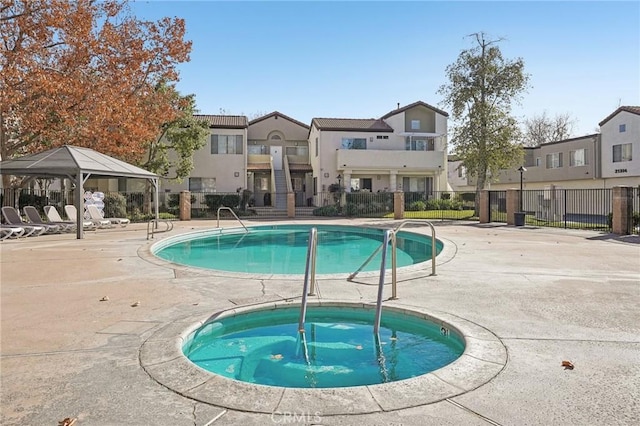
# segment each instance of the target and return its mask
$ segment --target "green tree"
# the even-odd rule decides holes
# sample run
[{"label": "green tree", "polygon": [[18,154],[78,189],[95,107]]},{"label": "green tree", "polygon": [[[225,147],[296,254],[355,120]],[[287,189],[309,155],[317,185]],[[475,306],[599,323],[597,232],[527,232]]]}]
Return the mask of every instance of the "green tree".
[{"label": "green tree", "polygon": [[209,132],[207,123],[193,116],[196,112],[194,95],[181,96],[172,86],[161,86],[157,90],[170,92],[176,107],[179,112],[175,119],[162,124],[155,140],[149,143],[147,159],[140,166],[154,173],[171,179],[180,181],[189,175],[193,168],[193,153],[205,146]]},{"label": "green tree", "polygon": [[[517,121],[510,115],[512,104],[519,101],[522,94],[527,88],[529,75],[524,72],[524,62],[520,57],[512,61],[504,58],[497,44],[501,40],[488,40],[483,32],[471,35],[475,38],[477,45],[461,52],[456,62],[445,68],[449,83],[441,86],[438,93],[444,96],[443,103],[451,108],[454,125],[452,135],[452,144],[468,174],[476,178],[476,192],[482,190],[491,176],[497,176],[500,170],[510,168],[522,162],[523,150],[520,142],[522,136]],[[478,214],[478,205],[476,201],[476,214]]]}]

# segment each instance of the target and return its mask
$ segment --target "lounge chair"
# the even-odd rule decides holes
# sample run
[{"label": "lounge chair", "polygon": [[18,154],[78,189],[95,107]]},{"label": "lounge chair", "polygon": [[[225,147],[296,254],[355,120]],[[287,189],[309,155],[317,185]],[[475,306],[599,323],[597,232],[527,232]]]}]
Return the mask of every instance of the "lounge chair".
[{"label": "lounge chair", "polygon": [[[44,206],[44,211],[46,216],[51,223],[62,224],[68,225],[71,231],[76,231],[76,220],[70,220],[64,221],[54,206]],[[83,220],[83,230],[95,230],[96,226],[92,222],[87,220]]]},{"label": "lounge chair", "polygon": [[41,235],[50,230],[53,232],[58,232],[52,229],[59,229],[58,227],[52,228],[40,225],[34,224],[30,224],[23,221],[18,211],[14,208],[10,206],[3,206],[2,209],[2,214],[4,218],[6,223],[15,227],[19,227],[25,230],[25,236],[36,236]]},{"label": "lounge chair", "polygon": [[53,223],[51,222],[47,223],[42,220],[42,218],[37,210],[34,206],[24,206],[23,210],[30,223],[37,225],[48,227],[57,227],[57,231],[47,231],[50,232],[69,232],[73,231],[73,227],[69,224],[63,222]]},{"label": "lounge chair", "polygon": [[25,234],[25,229],[21,227],[9,225],[2,224],[0,227],[0,241],[10,238],[19,238]]},{"label": "lounge chair", "polygon": [[[89,221],[97,228],[109,228],[113,227],[110,221],[103,219],[96,219],[84,218]],[[73,205],[65,205],[64,209],[67,216],[71,221],[77,218],[77,208]]]},{"label": "lounge chair", "polygon": [[115,225],[119,225],[123,227],[130,223],[130,220],[126,218],[117,218],[113,217],[109,218],[104,218],[103,214],[95,205],[89,204],[86,206],[86,210],[92,220],[96,220],[103,219],[110,221],[111,224]]}]

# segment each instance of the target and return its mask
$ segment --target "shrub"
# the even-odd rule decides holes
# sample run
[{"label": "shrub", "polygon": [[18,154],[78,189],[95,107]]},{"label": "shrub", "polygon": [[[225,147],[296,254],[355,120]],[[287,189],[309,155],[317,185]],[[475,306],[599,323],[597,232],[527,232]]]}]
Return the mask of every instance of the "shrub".
[{"label": "shrub", "polygon": [[423,201],[417,201],[410,203],[406,210],[409,211],[422,211],[426,210],[426,203]]},{"label": "shrub", "polygon": [[338,208],[334,205],[327,205],[329,206],[325,206],[317,208],[313,210],[313,215],[318,216],[339,216],[340,212]]},{"label": "shrub", "polygon": [[117,217],[122,218],[127,217],[127,198],[121,194],[117,193],[106,193],[104,199],[104,217]]},{"label": "shrub", "polygon": [[221,207],[228,207],[233,209],[237,208],[240,202],[240,194],[205,194],[205,203],[211,211],[217,211]]}]

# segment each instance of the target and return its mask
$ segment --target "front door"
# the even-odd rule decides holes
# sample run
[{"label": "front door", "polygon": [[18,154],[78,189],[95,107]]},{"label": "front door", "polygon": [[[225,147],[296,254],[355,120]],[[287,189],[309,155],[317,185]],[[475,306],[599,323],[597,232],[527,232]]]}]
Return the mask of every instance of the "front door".
[{"label": "front door", "polygon": [[283,166],[282,151],[282,146],[270,146],[270,154],[272,158],[274,171],[275,170],[282,170]]}]

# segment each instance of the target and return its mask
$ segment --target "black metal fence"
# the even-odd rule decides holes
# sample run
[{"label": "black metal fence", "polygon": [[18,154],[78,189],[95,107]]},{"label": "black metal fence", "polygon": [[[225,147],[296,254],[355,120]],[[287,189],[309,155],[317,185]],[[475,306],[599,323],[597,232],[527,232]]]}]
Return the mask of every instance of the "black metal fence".
[{"label": "black metal fence", "polygon": [[[610,231],[612,224],[612,189],[548,189],[544,190],[524,190],[522,198],[522,209],[526,213],[525,220],[527,225],[537,226]],[[315,216],[344,217],[371,217],[394,218],[394,194],[390,192],[323,192],[308,198],[301,192],[295,195],[296,207],[304,207]],[[452,220],[474,219],[475,192],[404,192],[404,218]],[[224,206],[232,208],[239,216],[286,216],[286,209],[276,209],[271,206],[256,206],[250,192],[219,193],[191,192],[191,214],[193,218],[215,218],[219,207]],[[140,192],[104,192],[104,204],[105,214],[112,217],[127,217],[134,221],[143,221],[153,216],[155,194]],[[62,213],[64,205],[74,203],[73,191],[20,189],[5,189],[0,192],[0,204],[11,205],[21,210],[28,205],[34,206],[41,212],[46,205],[54,205]],[[489,191],[490,222],[507,222],[506,191]],[[632,187],[630,191],[630,232],[640,235],[640,187]],[[161,214],[165,217],[178,217],[180,193],[159,193],[159,205]],[[226,216],[230,214],[222,210],[221,215]]]},{"label": "black metal fence", "polygon": [[612,189],[546,189],[544,190],[523,190],[522,207],[526,214],[525,219],[527,225],[579,229],[611,230]]},{"label": "black metal fence", "polygon": [[507,216],[506,197],[507,191],[489,191],[489,218],[490,222],[507,222]]}]

